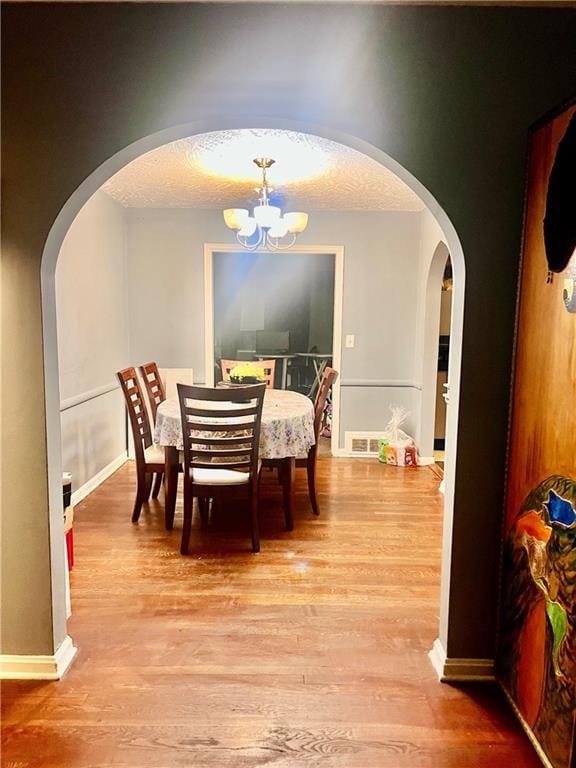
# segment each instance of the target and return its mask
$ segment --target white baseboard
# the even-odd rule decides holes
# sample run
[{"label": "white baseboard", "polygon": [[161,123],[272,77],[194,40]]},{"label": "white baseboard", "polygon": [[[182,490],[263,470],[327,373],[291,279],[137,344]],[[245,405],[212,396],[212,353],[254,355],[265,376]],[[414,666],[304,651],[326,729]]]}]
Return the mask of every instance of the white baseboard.
[{"label": "white baseboard", "polygon": [[[332,456],[336,458],[344,458],[367,459],[374,461],[378,461],[378,455],[374,453],[368,453],[364,455],[357,452],[348,451],[344,448],[332,448]],[[427,466],[432,465],[436,462],[433,457],[418,457],[418,466]],[[400,467],[401,470],[404,467]]]},{"label": "white baseboard", "polygon": [[337,449],[332,448],[332,456],[336,458],[367,458],[372,459],[376,458],[373,455],[359,456],[358,453],[347,452],[344,448],[335,448]]},{"label": "white baseboard", "polygon": [[70,635],[66,637],[54,655],[0,655],[0,679],[7,680],[57,680],[61,679],[72,662],[77,652],[77,648],[73,644]]},{"label": "white baseboard", "polygon": [[517,718],[545,768],[554,768],[554,767],[546,755],[533,731],[526,721],[505,685],[499,680],[500,687],[507,699]]},{"label": "white baseboard", "polygon": [[124,452],[116,458],[78,489],[72,493],[71,500],[71,505],[76,505],[91,493],[127,461],[127,453]]},{"label": "white baseboard", "polygon": [[332,457],[337,458],[349,458],[369,460],[378,462],[378,455],[375,453],[368,453],[364,454],[350,451],[343,447],[338,447],[336,448],[332,447],[331,449]]},{"label": "white baseboard", "polygon": [[429,655],[432,664],[441,682],[492,682],[496,680],[493,659],[480,659],[448,658],[439,637],[434,642]]}]

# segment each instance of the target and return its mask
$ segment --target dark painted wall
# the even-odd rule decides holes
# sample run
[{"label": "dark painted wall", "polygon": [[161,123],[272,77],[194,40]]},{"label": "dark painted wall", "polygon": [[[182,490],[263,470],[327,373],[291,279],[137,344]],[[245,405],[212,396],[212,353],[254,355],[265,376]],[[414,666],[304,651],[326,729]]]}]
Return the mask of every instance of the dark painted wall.
[{"label": "dark painted wall", "polygon": [[[492,657],[512,335],[523,194],[527,126],[544,112],[576,92],[576,14],[573,10],[485,8],[295,5],[10,4],[3,10],[3,217],[7,300],[2,303],[10,357],[6,380],[5,435],[18,438],[18,448],[5,455],[5,509],[35,520],[46,518],[39,300],[39,260],[49,227],[68,196],[91,171],[128,143],[170,125],[227,114],[271,116],[318,123],[365,139],[392,155],[428,187],[450,216],[462,240],[467,266],[462,385],[448,656]],[[5,649],[18,645],[18,622],[25,628],[46,601],[41,589],[15,612],[14,597],[32,584],[9,558],[3,579],[10,578]],[[12,551],[28,552],[20,526],[8,522]],[[44,526],[34,529],[26,527],[39,553],[47,550]],[[30,463],[38,468],[39,476],[30,487]]]}]

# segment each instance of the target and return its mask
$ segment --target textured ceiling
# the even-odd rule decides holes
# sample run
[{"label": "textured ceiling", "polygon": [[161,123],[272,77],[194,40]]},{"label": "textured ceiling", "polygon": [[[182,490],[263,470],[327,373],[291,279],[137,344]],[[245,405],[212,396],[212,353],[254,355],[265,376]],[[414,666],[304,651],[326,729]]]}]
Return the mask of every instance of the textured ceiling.
[{"label": "textured ceiling", "polygon": [[103,187],[103,191],[126,207],[205,208],[248,207],[256,201],[255,188],[261,178],[259,169],[253,165],[252,159],[258,156],[272,157],[277,161],[269,172],[269,181],[280,204],[293,210],[381,210],[420,211],[425,206],[411,189],[394,174],[374,160],[353,149],[317,136],[290,131],[263,129],[244,129],[207,133],[169,143],[137,158],[112,177]]}]

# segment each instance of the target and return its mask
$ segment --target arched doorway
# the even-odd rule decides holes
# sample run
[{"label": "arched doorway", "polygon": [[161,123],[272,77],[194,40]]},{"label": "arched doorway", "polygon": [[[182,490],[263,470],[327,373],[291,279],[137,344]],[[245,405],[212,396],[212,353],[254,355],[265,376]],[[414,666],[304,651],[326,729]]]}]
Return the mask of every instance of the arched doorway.
[{"label": "arched doorway", "polygon": [[[52,554],[52,601],[54,636],[54,648],[59,647],[66,637],[64,548],[60,510],[61,480],[61,458],[55,288],[55,267],[64,238],[70,226],[82,207],[107,179],[132,160],[150,150],[177,139],[214,130],[247,127],[245,121],[222,120],[176,126],[143,138],[120,151],[94,171],[76,190],[63,207],[53,225],[44,248],[41,268],[42,290],[48,467],[49,471],[50,531]],[[458,401],[464,291],[464,258],[460,241],[452,224],[429,191],[405,169],[379,149],[356,138],[327,128],[288,121],[276,121],[251,119],[249,127],[290,129],[314,134],[343,144],[359,151],[388,168],[413,189],[426,205],[452,256],[457,288],[454,295],[453,326],[453,341],[450,358],[452,400],[448,412],[446,432],[449,460],[446,465],[442,596],[440,626],[440,641],[447,637],[450,557],[453,516],[453,498],[458,416]]]},{"label": "arched doorway", "polygon": [[441,239],[429,255],[430,260],[428,268],[424,296],[424,330],[422,364],[422,410],[420,444],[425,455],[433,456],[434,444],[435,413],[437,394],[438,343],[441,309],[441,293],[444,270],[449,256],[448,245]]}]

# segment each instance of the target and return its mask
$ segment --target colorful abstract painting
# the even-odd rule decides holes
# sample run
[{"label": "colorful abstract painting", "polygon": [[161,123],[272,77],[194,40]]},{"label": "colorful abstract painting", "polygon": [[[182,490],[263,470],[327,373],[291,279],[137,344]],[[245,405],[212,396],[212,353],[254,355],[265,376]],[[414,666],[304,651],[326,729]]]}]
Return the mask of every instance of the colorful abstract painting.
[{"label": "colorful abstract painting", "polygon": [[519,511],[505,543],[503,573],[507,587],[504,597],[500,646],[500,663],[506,671],[509,689],[523,716],[554,765],[569,766],[569,747],[572,738],[576,688],[576,615],[574,608],[576,597],[576,479],[554,476],[545,480],[527,496]]},{"label": "colorful abstract painting", "polygon": [[555,768],[576,768],[575,726],[576,718],[576,313],[572,311],[571,287],[576,250],[576,109],[572,107],[539,125],[531,134],[518,315],[503,552],[500,628],[498,642],[498,675],[533,735],[547,764]]}]

